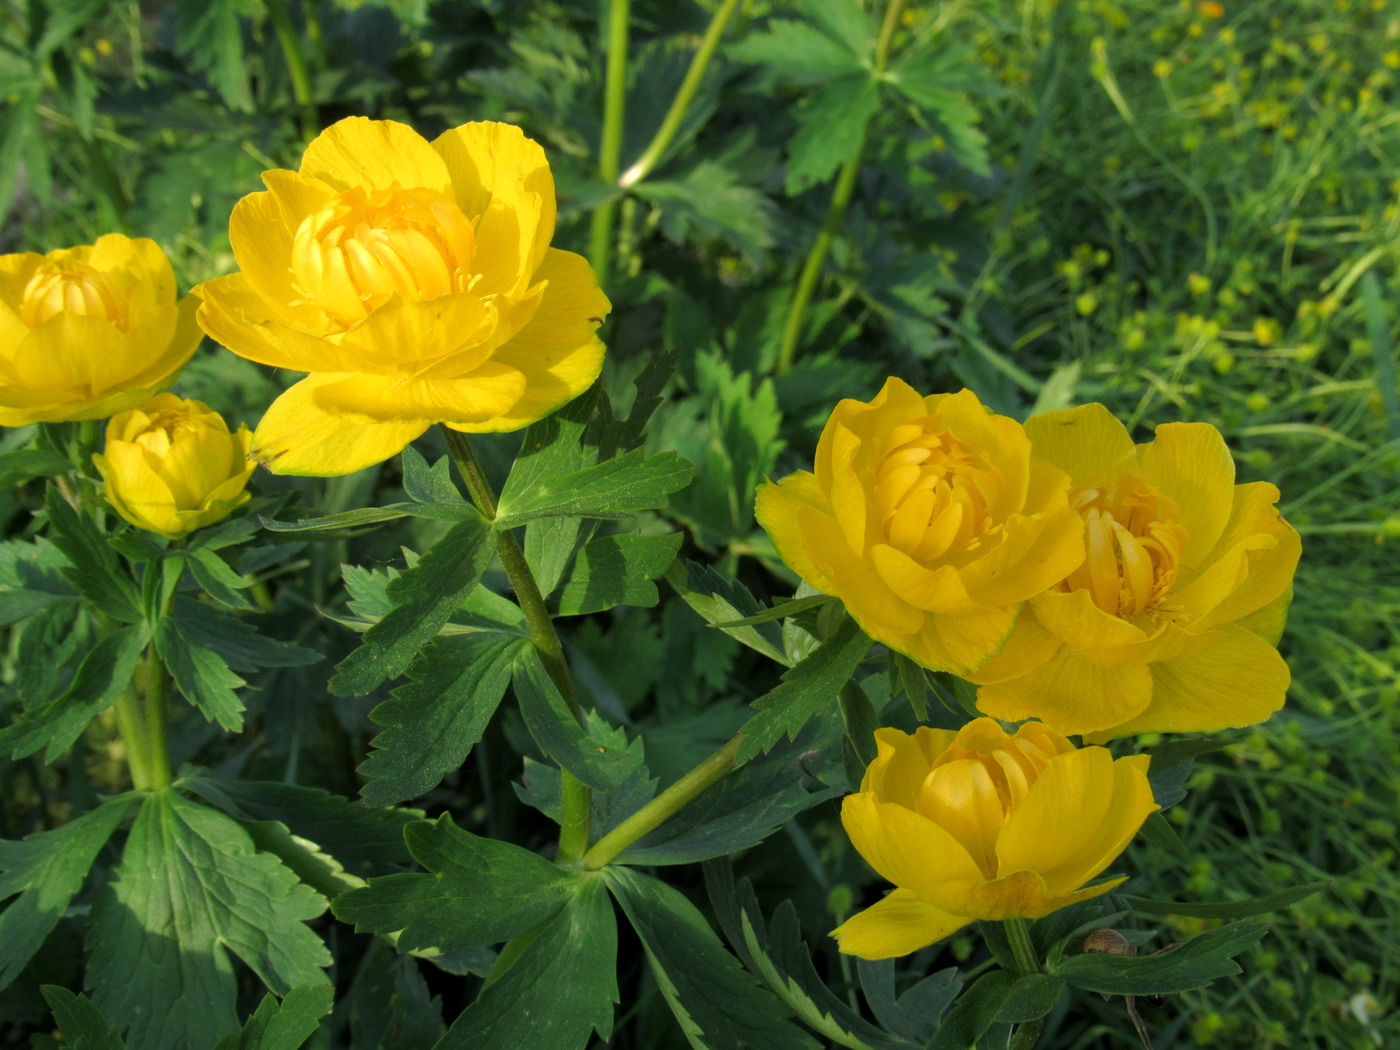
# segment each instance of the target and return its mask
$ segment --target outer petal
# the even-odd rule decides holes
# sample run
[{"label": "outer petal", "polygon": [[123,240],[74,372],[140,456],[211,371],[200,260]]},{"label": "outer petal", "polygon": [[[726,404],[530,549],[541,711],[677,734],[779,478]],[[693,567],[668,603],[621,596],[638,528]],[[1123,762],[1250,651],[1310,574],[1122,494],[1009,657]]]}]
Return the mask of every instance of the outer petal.
[{"label": "outer petal", "polygon": [[895,885],[915,891],[923,899],[937,903],[939,889],[949,894],[951,884],[964,885],[981,882],[986,878],[964,848],[953,836],[935,823],[904,807],[880,802],[868,792],[847,796],[843,802],[841,814],[843,824],[855,848],[882,877]]},{"label": "outer petal", "polygon": [[1031,440],[1034,455],[1066,471],[1072,479],[1072,491],[1113,479],[1125,460],[1133,455],[1134,445],[1125,427],[1101,404],[1094,403],[1068,409],[1035,415],[1025,422],[1025,430]]},{"label": "outer petal", "polygon": [[[830,578],[808,555],[799,526],[801,515],[805,512],[817,515],[829,515],[829,510],[817,485],[815,476],[804,470],[789,475],[778,482],[766,482],[758,487],[755,502],[755,516],[772,540],[782,560],[796,572],[799,577],[823,593],[835,594]],[[837,528],[832,518],[830,528]]]},{"label": "outer petal", "polygon": [[573,253],[550,248],[535,277],[549,282],[539,306],[521,332],[493,353],[491,361],[518,370],[526,379],[525,392],[509,410],[486,422],[452,427],[466,432],[505,432],[523,428],[569,402],[589,388],[600,373],[605,348],[594,332],[611,308],[585,258]]},{"label": "outer petal", "polygon": [[1006,607],[972,615],[929,614],[922,630],[907,640],[880,638],[925,667],[961,675],[970,674],[983,665],[1005,645],[1014,628],[1018,612],[1017,607]]},{"label": "outer petal", "polygon": [[1037,617],[1046,630],[1070,647],[1077,649],[1096,649],[1140,643],[1147,639],[1147,633],[1131,622],[1105,612],[1096,606],[1089,592],[1081,589],[1067,592],[1048,590],[1034,597],[1031,603]]},{"label": "outer petal", "polygon": [[1108,739],[1148,732],[1205,732],[1227,728],[1237,728],[1262,722],[1283,706],[1290,677],[1287,665],[1272,645],[1237,624],[1220,628],[1220,640],[1195,652],[1151,665],[1152,701],[1144,710],[1110,727],[1104,727],[1097,739]]},{"label": "outer petal", "polygon": [[446,422],[469,423],[497,417],[519,400],[526,382],[519,372],[488,362],[473,375],[454,380],[391,380],[381,376],[323,373],[316,376],[322,383],[316,389],[315,399],[323,410],[380,423]]},{"label": "outer petal", "polygon": [[971,919],[951,915],[921,900],[911,891],[897,888],[881,901],[848,919],[830,934],[837,939],[841,952],[870,960],[889,958],[909,954],[946,937],[969,923]]},{"label": "outer petal", "polygon": [[1161,486],[1163,494],[1175,500],[1189,534],[1189,542],[1182,561],[1188,566],[1196,566],[1215,545],[1230,516],[1236,466],[1218,429],[1206,423],[1170,423],[1157,427],[1155,441],[1138,447],[1139,459],[1148,481]]},{"label": "outer petal", "polygon": [[1017,619],[1015,628],[1003,648],[977,670],[965,677],[976,684],[991,684],[1017,678],[1034,672],[1058,653],[1063,643],[1043,628],[1033,610],[1023,610]]},{"label": "outer petal", "polygon": [[[1230,593],[1202,618],[1201,627],[1232,622],[1269,604],[1288,591],[1301,554],[1301,540],[1296,530],[1279,515],[1274,505],[1278,498],[1278,490],[1268,482],[1237,486],[1235,494],[1235,510],[1222,538],[1221,547],[1230,542],[1249,551],[1242,577],[1236,576]],[[1251,543],[1249,539],[1236,540],[1242,532],[1272,538],[1273,544]]]},{"label": "outer petal", "polygon": [[888,588],[910,605],[928,612],[972,615],[986,611],[985,607],[969,598],[957,569],[950,565],[941,565],[931,570],[896,548],[882,543],[869,548],[867,555],[874,569]]},{"label": "outer petal", "polygon": [[324,312],[312,304],[301,300],[301,295],[293,286],[291,263],[294,236],[302,219],[335,194],[328,185],[292,172],[273,170],[264,173],[264,181],[272,191],[248,194],[236,203],[230,216],[229,231],[232,248],[246,283],[281,322],[303,332],[321,334],[330,328]]},{"label": "outer petal", "polygon": [[390,187],[396,183],[404,189],[423,187],[451,193],[451,181],[446,164],[425,139],[409,126],[389,120],[373,120],[362,117],[347,117],[321,132],[308,146],[303,155],[299,174],[319,179],[342,192],[356,186],[370,190]]},{"label": "outer petal", "polygon": [[861,783],[861,791],[873,793],[878,800],[913,809],[917,806],[924,780],[929,773],[933,758],[951,746],[957,734],[953,731],[921,726],[912,735],[893,728],[876,729],[877,756],[867,768]]},{"label": "outer petal", "polygon": [[1068,649],[1061,649],[1055,656],[1025,676],[980,686],[977,696],[977,707],[990,715],[1008,721],[1018,721],[1032,717],[1040,718],[1066,735],[1095,732],[1119,725],[1143,711],[1152,699],[1153,679],[1146,665],[1134,664],[1117,667],[1103,667],[1090,662]]},{"label": "outer petal", "polygon": [[198,322],[210,336],[238,355],[256,363],[303,372],[340,372],[363,371],[371,366],[362,353],[317,335],[309,334],[285,323],[262,296],[255,291],[245,274],[236,273],[204,282],[195,289],[202,301],[198,314]]},{"label": "outer petal", "polygon": [[957,902],[959,912],[966,910],[974,919],[1003,920],[1009,918],[1040,918],[1068,905],[1109,892],[1127,880],[1125,876],[1069,893],[1059,894],[1053,892],[1039,874],[1031,871],[1019,871],[995,880],[970,887],[963,898]]},{"label": "outer petal", "polygon": [[1086,747],[1054,757],[1018,807],[1010,815],[996,844],[1001,873],[1028,870],[1040,873],[1054,894],[1071,893],[1102,871],[1122,852],[1149,814],[1157,809],[1147,778],[1148,756],[1131,756],[1114,761],[1107,748]]},{"label": "outer petal", "polygon": [[831,528],[832,513],[804,507],[798,511],[797,525],[808,560],[822,569],[831,584],[831,593],[839,595],[847,608],[872,638],[899,646],[906,638],[922,630],[926,614],[906,602],[886,585],[877,573],[851,551],[840,531]]},{"label": "outer petal", "polygon": [[347,474],[382,461],[396,454],[428,428],[429,422],[379,423],[369,419],[328,411],[317,400],[317,390],[340,376],[309,376],[280,395],[270,407],[255,431],[250,455],[274,473],[319,476]]},{"label": "outer petal", "polygon": [[962,569],[961,576],[972,599],[986,605],[1009,605],[1024,601],[1058,583],[1080,566],[1085,558],[1083,519],[1066,505],[1062,509],[1035,516],[1011,515],[1004,528],[1003,540],[993,551]]}]

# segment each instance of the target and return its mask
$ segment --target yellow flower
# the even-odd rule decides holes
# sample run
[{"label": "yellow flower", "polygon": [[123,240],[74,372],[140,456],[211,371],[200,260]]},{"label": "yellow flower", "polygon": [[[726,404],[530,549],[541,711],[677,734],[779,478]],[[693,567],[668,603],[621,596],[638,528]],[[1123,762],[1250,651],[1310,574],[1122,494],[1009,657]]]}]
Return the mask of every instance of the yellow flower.
[{"label": "yellow flower", "polygon": [[305,150],[299,171],[270,170],[262,178],[268,190],[243,197],[232,213],[229,236],[242,272],[202,283],[199,321],[210,335],[249,361],[311,374],[276,399],[254,433],[254,455],[277,474],[340,475],[383,461],[438,421],[465,433],[522,429],[587,390],[600,372],[604,348],[593,332],[611,307],[582,256],[551,248],[556,204],[552,175],[542,149],[514,126],[488,122],[458,126],[429,143],[404,124],[353,117],[325,129]]},{"label": "yellow flower", "polygon": [[971,921],[1042,917],[1061,907],[1102,894],[1122,883],[1126,876],[1084,888],[1120,854],[1156,806],[1147,778],[1148,755],[1135,755],[1116,759],[1103,747],[1077,748],[1043,723],[1028,722],[1010,735],[991,719],[981,717],[956,731],[920,727],[913,735],[887,728],[876,731],[878,754],[865,773],[860,792],[844,799],[841,818],[855,848],[881,876],[896,886],[890,894],[833,931],[842,952],[873,960],[907,954],[945,937]]},{"label": "yellow flower", "polygon": [[816,450],[815,474],[803,471],[758,488],[756,514],[785,562],[815,589],[840,598],[868,635],[930,668],[965,673],[979,666],[1002,646],[1015,623],[1017,604],[1069,574],[1083,559],[1082,525],[1066,500],[1068,480],[1061,471],[1032,459],[1030,443],[1017,421],[990,413],[971,391],[923,397],[899,379],[890,378],[871,403],[843,399],[827,422]]},{"label": "yellow flower", "polygon": [[177,302],[174,276],[166,256],[154,241],[110,233],[87,245],[40,254],[20,253],[0,256],[0,426],[20,426],[33,423],[105,418],[142,402],[171,381],[191,356],[202,337],[194,318],[197,300],[191,296]]},{"label": "yellow flower", "polygon": [[252,435],[243,425],[232,435],[222,417],[202,403],[166,393],[158,395],[140,408],[116,416],[108,423],[104,453],[93,456],[105,483],[104,496],[123,518],[136,526],[176,540],[199,528],[217,522],[250,498],[246,485],[255,465],[247,459]]},{"label": "yellow flower", "polygon": [[1301,545],[1297,534],[1277,512],[1278,489],[1265,482],[1236,485],[1234,463],[1220,432],[1206,423],[1171,423],[1157,428],[1155,441],[1135,447],[1123,425],[1099,404],[1034,416],[1025,426],[1037,454],[1067,471],[1073,480],[1072,501],[1086,523],[1087,559],[1055,586],[1033,598],[1005,649],[970,677],[979,684],[978,707],[1006,721],[1038,717],[1067,733],[1091,734],[1097,742],[1133,733],[1206,731],[1261,722],[1282,706],[1290,672],[1274,646],[1282,630]]}]

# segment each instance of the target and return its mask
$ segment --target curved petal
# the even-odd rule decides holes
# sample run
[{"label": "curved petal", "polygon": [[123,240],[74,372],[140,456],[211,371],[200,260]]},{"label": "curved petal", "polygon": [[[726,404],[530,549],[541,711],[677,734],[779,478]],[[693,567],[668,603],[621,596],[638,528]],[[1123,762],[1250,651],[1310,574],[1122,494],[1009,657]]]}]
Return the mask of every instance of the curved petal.
[{"label": "curved petal", "polygon": [[[1199,626],[1205,628],[1233,622],[1268,605],[1290,589],[1301,553],[1301,540],[1295,529],[1280,516],[1273,505],[1278,497],[1277,489],[1266,482],[1237,486],[1235,511],[1222,539],[1233,542],[1232,551],[1219,560],[1227,565],[1221,571],[1229,588],[1210,608],[1202,611]],[[1190,601],[1206,602],[1198,590],[1216,570],[1214,564],[1176,598],[1184,604]],[[1233,554],[1244,559],[1230,567],[1227,561]]]},{"label": "curved petal", "polygon": [[1046,630],[1073,649],[1099,649],[1118,646],[1126,646],[1145,641],[1148,636],[1144,630],[1129,621],[1103,611],[1094,603],[1091,594],[1086,590],[1081,589],[1071,591],[1047,590],[1030,599],[1037,617]]},{"label": "curved petal", "polygon": [[[330,324],[323,310],[302,299],[302,294],[294,285],[291,267],[294,236],[302,219],[333,194],[326,185],[291,172],[276,170],[263,173],[264,180],[274,191],[248,194],[236,203],[230,216],[229,233],[233,251],[247,285],[261,300],[264,308],[285,324],[305,333],[323,334],[330,330]],[[302,214],[289,214],[289,208],[294,208]]]},{"label": "curved petal", "polygon": [[922,901],[911,891],[897,888],[882,900],[848,919],[830,934],[837,939],[840,952],[869,960],[875,960],[906,955],[941,940],[969,923],[971,919],[952,915]]},{"label": "curved petal", "polygon": [[932,569],[925,567],[896,547],[881,543],[868,548],[868,557],[874,570],[880,577],[885,586],[913,607],[929,612],[975,615],[987,610],[969,597],[958,570],[951,565],[941,565]]},{"label": "curved petal", "polygon": [[352,371],[401,376],[428,370],[450,356],[454,367],[450,376],[434,374],[433,378],[461,378],[477,370],[491,353],[486,343],[495,327],[496,315],[474,292],[461,292],[422,301],[406,300],[397,296],[375,310],[340,337],[339,353],[362,362]]},{"label": "curved petal", "polygon": [[990,412],[971,390],[965,389],[953,394],[932,396],[926,399],[932,412],[940,416],[952,435],[976,449],[986,467],[999,483],[993,491],[988,492],[988,514],[994,522],[1023,510],[1028,493],[1031,445],[1022,425],[1014,419]]},{"label": "curved petal", "polygon": [[1035,516],[1011,515],[1004,526],[1002,542],[986,555],[963,568],[961,575],[970,597],[983,605],[1010,605],[1026,600],[1063,580],[1082,564],[1085,556],[1083,519],[1066,505],[1061,510],[1046,512]]},{"label": "curved petal", "polygon": [[[768,534],[783,561],[802,579],[823,593],[834,594],[835,590],[829,576],[809,557],[799,524],[804,513],[829,518],[829,510],[816,483],[815,475],[800,470],[776,482],[766,482],[758,487],[755,500],[755,517]],[[834,519],[830,519],[830,528],[837,528]]]},{"label": "curved petal", "polygon": [[1115,478],[1125,460],[1133,455],[1135,447],[1125,427],[1101,404],[1094,403],[1067,409],[1038,414],[1027,420],[1025,429],[1031,441],[1034,456],[1047,461],[1070,474],[1072,492],[1105,483]]},{"label": "curved petal", "polygon": [[1290,679],[1288,666],[1273,646],[1239,625],[1228,625],[1218,630],[1219,639],[1204,648],[1175,658],[1149,665],[1152,682],[1151,702],[1143,710],[1109,727],[1103,727],[1097,738],[1108,739],[1148,732],[1205,732],[1260,723],[1283,706]]},{"label": "curved petal", "polygon": [[897,886],[913,890],[926,900],[937,901],[930,893],[940,886],[981,882],[985,878],[976,864],[957,840],[937,824],[904,807],[880,802],[868,792],[845,797],[841,812],[842,822],[855,848],[880,876]]},{"label": "curved petal", "polygon": [[[469,218],[483,217],[477,229],[478,250],[493,254],[499,240],[524,256],[520,268],[528,278],[541,265],[555,228],[556,198],[553,178],[543,149],[514,125],[490,121],[469,123],[447,131],[431,143],[448,167],[458,205]],[[520,234],[512,234],[500,210],[515,206],[523,193],[538,200],[529,224],[520,223]]]},{"label": "curved petal", "polygon": [[961,615],[928,614],[922,629],[914,636],[897,644],[881,639],[904,653],[926,668],[962,675],[970,674],[987,662],[1005,645],[1013,631],[1018,613],[1017,607],[1006,607],[977,614]]},{"label": "curved petal", "polygon": [[1127,845],[1149,814],[1157,809],[1146,775],[1148,756],[1130,756],[1116,761],[1105,747],[1086,747],[1054,756],[1005,824],[996,845],[1000,873],[1033,870],[1043,877],[1052,894],[1070,894],[1109,865]]},{"label": "curved petal", "polygon": [[504,432],[523,428],[567,403],[591,387],[601,370],[605,348],[594,332],[611,308],[586,260],[578,254],[550,248],[536,275],[539,279],[549,281],[545,293],[529,322],[509,341],[494,352],[491,361],[518,370],[526,379],[525,391],[518,401],[499,417],[477,424],[453,427],[468,432]]},{"label": "curved petal", "polygon": [[1163,494],[1176,502],[1190,538],[1182,559],[1186,566],[1195,566],[1214,548],[1230,516],[1236,465],[1218,428],[1206,423],[1170,423],[1156,427],[1156,440],[1138,447],[1139,462],[1148,481],[1160,487]]},{"label": "curved petal", "polygon": [[525,388],[525,378],[512,369],[488,362],[474,374],[456,380],[389,380],[382,376],[324,373],[315,377],[323,381],[316,389],[315,400],[324,411],[382,423],[469,423],[496,418],[517,402]]},{"label": "curved petal", "polygon": [[957,734],[953,731],[921,726],[912,735],[895,728],[879,728],[875,733],[877,756],[867,768],[861,782],[861,791],[873,793],[879,800],[913,809],[917,807],[924,780],[928,776],[933,758],[951,746]]},{"label": "curved petal", "polygon": [[1023,610],[1017,618],[1014,629],[1003,647],[979,668],[965,677],[976,684],[991,684],[1021,677],[1036,670],[1052,658],[1060,649],[1063,644],[1041,625],[1033,610]]},{"label": "curved petal", "polygon": [[430,424],[426,421],[383,423],[326,410],[318,401],[318,389],[342,377],[309,376],[283,393],[273,402],[255,431],[249,455],[276,474],[327,476],[347,474],[390,458],[423,433]]},{"label": "curved petal", "polygon": [[356,186],[369,190],[399,186],[405,189],[424,187],[450,194],[451,181],[446,164],[430,144],[408,125],[388,120],[373,120],[363,117],[348,117],[325,129],[305,148],[299,174],[319,179],[341,192]]},{"label": "curved petal", "polygon": [[977,707],[991,716],[1008,721],[1018,721],[1033,717],[1043,720],[1062,733],[1069,735],[1095,732],[1119,725],[1143,711],[1152,699],[1153,677],[1146,665],[1134,664],[1117,667],[1102,667],[1065,648],[1032,672],[1021,677],[980,686],[977,695]]},{"label": "curved petal", "polygon": [[365,369],[366,365],[361,354],[329,339],[307,333],[285,324],[262,296],[257,294],[243,273],[203,281],[195,290],[201,301],[197,316],[199,324],[211,337],[239,356],[259,364],[301,372],[346,372]]},{"label": "curved petal", "polygon": [[975,918],[998,921],[1010,918],[1040,918],[1068,905],[1109,892],[1127,880],[1124,876],[1070,893],[1058,894],[1051,891],[1040,874],[1029,871],[1018,871],[996,880],[969,886],[961,896],[948,905]]}]

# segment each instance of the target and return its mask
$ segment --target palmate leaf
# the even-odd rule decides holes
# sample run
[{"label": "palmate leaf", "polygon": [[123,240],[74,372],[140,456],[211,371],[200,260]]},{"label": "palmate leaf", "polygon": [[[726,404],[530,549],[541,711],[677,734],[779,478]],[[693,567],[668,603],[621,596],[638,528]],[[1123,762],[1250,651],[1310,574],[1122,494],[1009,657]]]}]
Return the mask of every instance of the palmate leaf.
[{"label": "palmate leaf", "polygon": [[731,58],[761,67],[764,72],[784,83],[796,86],[824,84],[834,79],[861,72],[864,40],[848,41],[835,37],[808,23],[780,19],[769,21],[760,32],[753,32],[727,49]]},{"label": "palmate leaf", "polygon": [[1055,974],[1074,987],[1107,995],[1137,995],[1170,994],[1204,986],[1219,978],[1239,974],[1240,968],[1232,959],[1249,948],[1267,932],[1269,924],[1262,921],[1244,921],[1217,927],[1163,952],[1133,957],[1087,954],[1065,958],[1055,968]]},{"label": "palmate leaf", "polygon": [[854,160],[864,142],[867,124],[880,107],[879,84],[867,69],[829,81],[802,101],[795,112],[801,126],[789,145],[789,159],[784,188],[790,197],[831,178],[840,167]]},{"label": "palmate leaf", "polygon": [[504,492],[494,524],[498,528],[513,528],[531,521],[549,517],[585,517],[616,519],[628,517],[640,511],[665,507],[668,495],[688,485],[695,467],[672,452],[649,457],[641,450],[633,450],[620,456],[559,477],[542,480],[531,488],[517,490],[508,501]]},{"label": "palmate leaf", "polygon": [[224,101],[231,109],[247,111],[252,109],[252,97],[244,49],[241,16],[253,14],[257,7],[250,0],[209,0],[199,4],[180,4],[174,10],[176,51],[197,69],[207,74]]},{"label": "palmate leaf", "polygon": [[518,636],[480,632],[436,639],[409,670],[410,682],[393,689],[392,698],[374,707],[370,719],[385,728],[373,738],[374,749],[359,769],[367,779],[360,792],[370,805],[386,805],[420,796],[435,787],[446,774],[460,767],[485,730],[509,684],[514,663],[529,641]]},{"label": "palmate leaf", "polygon": [[395,874],[372,880],[368,887],[342,895],[333,903],[336,917],[362,931],[383,934],[399,932],[398,947],[406,951],[433,949],[450,952],[497,943],[529,932],[554,916],[577,891],[581,874],[563,870],[530,851],[507,842],[476,836],[458,827],[447,815],[435,821],[416,822],[405,829],[405,839],[414,858],[426,869],[426,873]]},{"label": "palmate leaf", "polygon": [[192,640],[186,630],[185,622],[172,616],[163,618],[157,623],[153,641],[157,651],[169,670],[181,694],[209,720],[228,730],[236,732],[242,729],[244,705],[236,691],[247,683],[231,670],[225,659],[213,650]]},{"label": "palmate leaf", "polygon": [[234,670],[247,673],[268,669],[306,666],[323,660],[322,655],[314,650],[270,637],[256,626],[257,620],[233,616],[208,603],[199,601],[185,595],[177,595],[170,615],[178,624],[181,633],[190,645],[211,649]]},{"label": "palmate leaf", "polygon": [[8,626],[57,605],[72,605],[78,597],[78,590],[66,579],[64,571],[69,562],[57,547],[41,536],[31,543],[14,540],[0,543],[0,626]]},{"label": "palmate leaf", "polygon": [[141,619],[141,605],[134,583],[117,556],[91,519],[79,515],[54,488],[49,488],[46,503],[51,528],[50,537],[70,563],[60,571],[96,608],[122,623],[135,623]]},{"label": "palmate leaf", "polygon": [[234,820],[165,789],[148,795],[137,815],[115,877],[97,897],[88,931],[89,957],[87,980],[94,1003],[126,1033],[129,1050],[167,1050],[172,1047],[206,1050],[236,1025],[236,983],[228,953],[233,951],[275,993],[283,996],[296,986],[324,984],[330,956],[318,937],[302,923],[323,913],[327,902],[273,857],[255,852],[249,836]]},{"label": "palmate leaf", "polygon": [[620,999],[616,982],[617,922],[600,878],[579,878],[562,910],[536,933],[518,959],[499,979],[488,985],[452,1026],[434,1050],[583,1050],[593,1033],[606,1042],[612,1034],[614,1004]]},{"label": "palmate leaf", "polygon": [[667,580],[686,604],[713,626],[723,623],[730,625],[718,629],[755,651],[785,666],[791,665],[784,651],[781,630],[774,621],[749,620],[764,608],[742,583],[728,579],[709,566],[698,562],[685,561],[683,573],[677,564],[667,574]]},{"label": "palmate leaf", "polygon": [[889,71],[889,83],[937,123],[945,133],[951,150],[958,162],[976,174],[987,175],[991,171],[986,137],[978,127],[979,113],[968,97],[969,93],[987,90],[985,70],[970,48],[950,48],[940,42],[905,54],[893,63]]},{"label": "palmate leaf", "polygon": [[37,833],[21,841],[0,841],[0,900],[19,894],[0,915],[0,989],[9,985],[39,949],[87,878],[92,864],[114,830],[140,799],[134,792],[111,798],[98,808],[54,830]]},{"label": "palmate leaf", "polygon": [[774,230],[778,220],[776,209],[768,197],[759,190],[742,182],[731,166],[717,160],[702,159],[665,179],[647,179],[632,187],[636,196],[650,201],[660,208],[659,222],[662,233],[675,244],[688,246],[714,239],[723,240],[751,265],[761,266],[774,242]]},{"label": "palmate leaf", "polygon": [[682,894],[664,883],[624,867],[609,867],[602,872],[609,888],[639,937],[653,974],[686,1039],[695,1050],[815,1050],[818,1044],[791,1021],[788,1009],[761,987],[724,948],[699,911]]},{"label": "palmate leaf", "polygon": [[331,1012],[335,991],[329,984],[300,986],[291,989],[280,1002],[271,995],[265,996],[257,1009],[240,1031],[230,1032],[216,1044],[215,1050],[298,1050],[319,1027],[322,1019]]},{"label": "palmate leaf", "polygon": [[75,995],[67,989],[56,985],[43,985],[40,990],[51,1009],[68,1050],[127,1050],[116,1029],[90,1000],[83,996]]},{"label": "palmate leaf", "polygon": [[553,599],[556,614],[560,616],[584,615],[607,610],[619,605],[647,608],[657,605],[659,593],[653,581],[662,576],[673,562],[684,538],[680,533],[660,536],[624,535],[607,535],[592,540],[579,551],[569,576]]}]

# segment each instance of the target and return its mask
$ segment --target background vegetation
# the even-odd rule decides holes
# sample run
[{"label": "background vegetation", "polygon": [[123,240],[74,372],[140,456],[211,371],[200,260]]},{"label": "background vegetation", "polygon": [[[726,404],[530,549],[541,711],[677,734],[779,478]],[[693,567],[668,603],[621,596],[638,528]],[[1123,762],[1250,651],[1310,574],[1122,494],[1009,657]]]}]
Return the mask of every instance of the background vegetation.
[{"label": "background vegetation", "polygon": [[[1215,422],[1235,449],[1241,480],[1273,480],[1306,546],[1283,650],[1295,673],[1288,707],[1262,728],[1220,735],[1221,750],[1198,759],[1187,800],[1169,814],[1181,840],[1139,842],[1128,856],[1137,895],[1218,902],[1330,877],[1329,889],[1282,912],[1238,978],[1141,1010],[1159,1046],[1363,1048],[1398,1044],[1396,823],[1400,781],[1400,579],[1392,546],[1400,536],[1400,411],[1393,352],[1400,300],[1395,248],[1400,227],[1400,11],[1385,0],[1295,0],[1290,5],[1096,0],[969,0],[908,4],[881,46],[879,10],[821,0],[739,4],[674,138],[658,156],[646,154],[719,4],[635,1],[629,14],[625,121],[617,168],[600,159],[609,23],[598,2],[354,3],[212,0],[141,4],[4,0],[0,38],[0,249],[48,251],[118,230],[159,240],[186,286],[233,269],[226,217],[266,167],[292,167],[313,132],[347,114],[403,119],[428,136],[470,119],[512,120],[547,146],[561,193],[558,243],[606,261],[610,390],[618,390],[663,348],[676,351],[679,373],[651,440],[696,462],[700,474],[667,512],[688,534],[685,554],[768,595],[794,584],[751,517],[754,484],[808,463],[820,424],[838,397],[870,397],[889,373],[930,392],[967,385],[1011,415],[1098,399],[1142,432],[1172,419]],[[565,640],[589,701],[643,739],[653,774],[673,777],[730,737],[774,670],[702,622],[663,587],[659,606],[574,619]],[[253,673],[248,732],[229,738],[190,711],[171,736],[176,759],[356,795],[375,702],[326,696],[323,667]],[[441,528],[421,521],[334,541],[269,542],[249,555],[273,605],[265,629],[337,657],[350,650],[340,564],[371,572],[431,543]],[[836,984],[847,965],[822,935],[875,890],[826,802],[744,858],[766,913],[788,898]],[[461,1007],[459,984],[326,923],[342,998],[333,1037],[378,1046],[364,1017]],[[417,803],[488,835],[544,843],[549,825],[520,799],[522,727],[499,718],[467,767]],[[93,796],[125,785],[121,755],[97,736],[84,759],[4,762],[0,831],[7,840],[61,823]],[[250,423],[288,380],[206,344],[178,388]],[[623,988],[631,1024],[613,1045],[680,1046],[680,1036],[633,943]],[[34,983],[71,981],[78,951],[44,954],[35,977],[0,994],[0,1042],[52,1030]],[[1072,1015],[1051,1016],[1045,1046],[1133,1046],[1123,1001],[1087,998]],[[304,505],[333,513],[399,487],[397,465],[325,482],[257,477],[262,492],[296,488]],[[3,664],[11,704],[33,680],[45,640],[16,632]],[[24,536],[42,491],[24,486],[0,492],[6,534]],[[974,939],[960,937],[901,966],[902,980],[972,956]],[[1163,916],[1167,941],[1211,921]],[[813,298],[805,312],[790,309],[806,268]],[[485,449],[502,469],[515,448],[508,436]],[[697,902],[706,898],[698,870],[679,877]],[[811,263],[825,225],[830,255]]]}]

